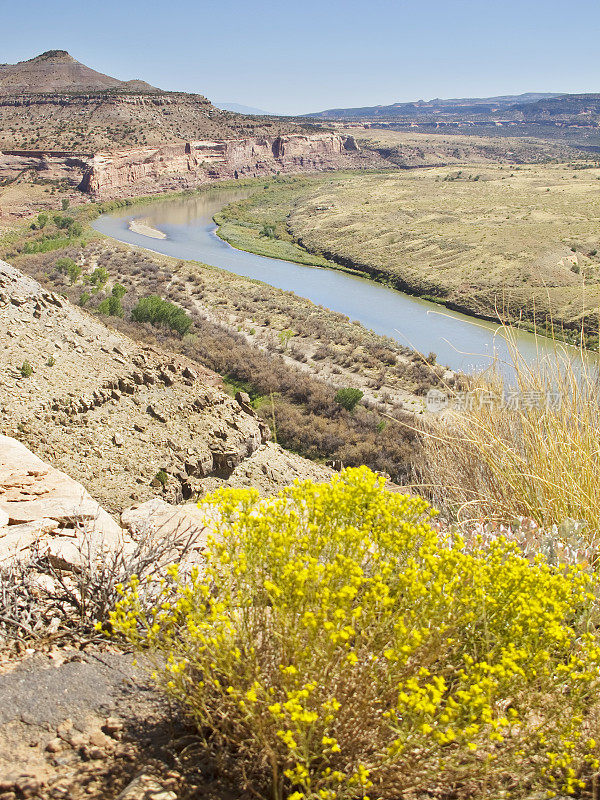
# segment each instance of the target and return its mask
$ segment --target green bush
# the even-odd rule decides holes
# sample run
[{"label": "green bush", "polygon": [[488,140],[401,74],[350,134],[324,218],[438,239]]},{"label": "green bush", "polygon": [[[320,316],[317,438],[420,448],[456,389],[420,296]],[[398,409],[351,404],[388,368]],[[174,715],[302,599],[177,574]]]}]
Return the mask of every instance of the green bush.
[{"label": "green bush", "polygon": [[67,274],[72,284],[75,283],[81,275],[82,269],[72,258],[64,257],[57,260],[56,265],[57,270],[63,274]]},{"label": "green bush", "polygon": [[259,236],[272,239],[276,239],[276,229],[274,224],[264,223],[259,233]]},{"label": "green bush", "polygon": [[19,369],[20,374],[24,378],[30,378],[34,371],[28,360],[25,360]]},{"label": "green bush", "polygon": [[29,254],[44,253],[68,247],[70,243],[70,239],[67,237],[49,237],[39,240],[29,241],[25,243],[22,250],[23,254]]},{"label": "green bush", "polygon": [[105,299],[98,304],[98,312],[104,315],[122,318],[124,315],[124,311],[120,299],[111,295],[111,296]]},{"label": "green bush", "polygon": [[161,485],[163,488],[168,484],[169,478],[168,473],[164,470],[161,469],[156,473],[155,478]]},{"label": "green bush", "polygon": [[65,216],[59,214],[55,214],[53,217],[54,224],[60,229],[68,229],[73,225],[75,221],[73,217]]},{"label": "green bush", "polygon": [[102,267],[97,267],[91,274],[88,282],[98,290],[102,289],[106,284],[110,276],[106,268]]},{"label": "green bush", "polygon": [[205,565],[187,577],[172,566],[168,579],[149,587],[133,579],[109,619],[113,630],[156,654],[156,680],[187,714],[227,768],[237,769],[253,795],[290,800],[344,800],[429,794],[462,797],[537,796],[579,792],[599,766],[596,736],[600,657],[600,635],[594,621],[594,579],[580,567],[552,567],[539,558],[532,562],[504,539],[469,550],[460,538],[440,535],[430,525],[431,512],[424,500],[385,491],[384,482],[365,468],[344,470],[328,484],[298,483],[266,501],[254,490],[222,490],[212,497],[214,534],[205,553]]},{"label": "green bush", "polygon": [[192,321],[185,311],[175,304],[165,300],[156,295],[151,295],[140,300],[132,311],[132,318],[138,322],[149,322],[153,325],[158,326],[165,326],[183,335],[187,333],[191,327]]},{"label": "green bush", "polygon": [[115,283],[113,287],[111,292],[112,296],[120,300],[122,299],[127,292],[127,289],[123,285],[119,283]]},{"label": "green bush", "polygon": [[362,391],[356,388],[348,387],[339,390],[335,396],[335,401],[351,413],[365,394]]}]

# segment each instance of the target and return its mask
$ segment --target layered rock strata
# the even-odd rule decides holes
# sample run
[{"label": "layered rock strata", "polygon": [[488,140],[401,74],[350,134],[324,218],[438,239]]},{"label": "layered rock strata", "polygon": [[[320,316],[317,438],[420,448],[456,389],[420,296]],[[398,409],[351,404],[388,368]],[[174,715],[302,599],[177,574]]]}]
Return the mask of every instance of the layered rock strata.
[{"label": "layered rock strata", "polygon": [[314,171],[362,165],[359,149],[353,138],[330,133],[318,134],[214,140],[200,140],[161,146],[147,146],[93,154],[10,150],[0,152],[0,179],[14,180],[30,172],[42,178],[66,180],[88,194],[101,198],[115,197],[166,190],[193,188],[213,180],[258,176],[284,172]]}]

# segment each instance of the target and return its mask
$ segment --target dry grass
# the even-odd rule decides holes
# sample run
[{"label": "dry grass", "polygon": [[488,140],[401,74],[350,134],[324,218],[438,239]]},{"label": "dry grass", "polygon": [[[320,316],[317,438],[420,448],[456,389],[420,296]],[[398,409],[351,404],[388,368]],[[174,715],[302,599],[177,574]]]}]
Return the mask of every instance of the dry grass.
[{"label": "dry grass", "polygon": [[361,147],[374,148],[393,163],[402,166],[439,166],[489,161],[497,163],[517,164],[547,161],[551,159],[565,160],[572,156],[573,151],[565,142],[543,140],[533,136],[508,138],[505,133],[496,135],[474,135],[470,133],[426,133],[421,131],[395,130],[391,127],[371,128],[360,124],[344,125],[335,125],[336,130],[344,135],[353,135]]},{"label": "dry grass", "polygon": [[[583,522],[586,543],[595,547],[600,527],[600,472],[597,467],[600,451],[600,388],[596,361],[582,351],[555,343],[553,354],[528,365],[519,354],[513,337],[507,329],[506,335],[515,376],[515,385],[504,389],[497,368],[479,379],[464,409],[452,408],[427,424],[423,435],[424,459],[421,475],[422,488],[433,495],[436,502],[461,521],[495,519],[507,522],[520,518],[530,519],[546,529],[571,522]],[[504,403],[496,400],[504,395]]]},{"label": "dry grass", "polygon": [[582,320],[593,328],[600,303],[600,239],[597,221],[600,216],[599,168],[582,169],[583,163],[500,165],[489,162],[387,173],[323,176],[292,186],[274,186],[237,205],[236,215],[242,224],[267,221],[287,227],[288,234],[314,254],[360,270],[399,289],[435,299],[468,312],[496,318],[496,308],[502,305],[513,318],[520,316],[541,328],[548,316],[579,331]]}]

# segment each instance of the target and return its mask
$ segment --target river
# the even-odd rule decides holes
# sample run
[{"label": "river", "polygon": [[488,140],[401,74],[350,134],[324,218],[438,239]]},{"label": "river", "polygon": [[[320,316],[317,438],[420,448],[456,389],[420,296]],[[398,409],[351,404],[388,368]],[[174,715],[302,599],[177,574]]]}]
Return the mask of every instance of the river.
[{"label": "river", "polygon": [[[309,299],[315,303],[345,314],[379,334],[388,336],[425,354],[435,352],[439,362],[453,369],[471,374],[488,368],[495,355],[501,365],[508,360],[508,348],[501,328],[495,324],[475,319],[403,293],[364,278],[338,270],[301,265],[237,250],[217,236],[213,216],[225,205],[248,196],[248,190],[212,189],[189,197],[154,202],[143,206],[130,206],[101,216],[92,224],[96,230],[115,239],[180,259],[197,261],[261,281]],[[548,341],[514,329],[514,336],[520,352],[528,362],[535,360],[551,347]],[[141,220],[165,234],[167,238],[151,238],[128,229],[132,220]]]}]

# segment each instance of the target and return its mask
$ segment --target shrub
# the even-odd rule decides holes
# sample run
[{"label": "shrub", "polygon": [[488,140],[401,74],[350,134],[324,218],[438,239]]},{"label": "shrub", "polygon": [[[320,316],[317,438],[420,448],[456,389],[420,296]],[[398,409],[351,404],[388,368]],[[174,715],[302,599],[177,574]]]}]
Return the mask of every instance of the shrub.
[{"label": "shrub", "polygon": [[140,647],[150,646],[156,652],[156,678],[165,691],[179,702],[220,757],[228,755],[256,795],[309,800],[364,797],[397,798],[405,791],[442,793],[452,786],[453,796],[496,796],[532,789],[572,792],[583,786],[582,777],[598,768],[590,707],[599,687],[600,640],[590,621],[592,579],[580,568],[555,569],[540,559],[531,562],[503,539],[469,553],[461,540],[441,537],[430,526],[431,509],[422,499],[386,492],[382,481],[365,467],[336,474],[330,484],[299,483],[264,501],[255,490],[221,490],[211,499],[216,509],[215,538],[208,543],[205,569],[182,578],[174,565],[153,609],[144,612],[139,579],[131,581],[110,617],[112,628]]},{"label": "shrub", "polygon": [[189,331],[192,321],[185,311],[175,304],[165,300],[156,295],[151,295],[140,300],[132,311],[132,318],[138,322],[149,322],[153,325],[158,326],[165,326],[183,335]]},{"label": "shrub", "polygon": [[113,287],[111,292],[112,296],[120,300],[122,299],[127,292],[127,289],[123,285],[119,283],[115,283]]},{"label": "shrub", "polygon": [[29,254],[44,253],[64,248],[70,244],[70,241],[68,237],[51,237],[38,240],[28,241],[23,245],[22,254]]},{"label": "shrub", "polygon": [[56,269],[62,274],[66,274],[70,268],[77,264],[72,258],[68,257],[62,257],[56,260]]},{"label": "shrub", "polygon": [[106,268],[102,267],[97,267],[91,274],[89,280],[90,284],[94,286],[98,290],[102,289],[106,284],[110,276]]},{"label": "shrub", "polygon": [[104,315],[122,318],[124,315],[124,311],[121,302],[119,298],[112,295],[100,302],[98,306],[98,312]]},{"label": "shrub", "polygon": [[34,371],[28,360],[25,360],[19,369],[20,374],[24,378],[30,378]]},{"label": "shrub", "polygon": [[72,283],[76,282],[82,273],[82,269],[72,258],[66,257],[57,259],[56,266],[57,270],[63,274],[67,275]]},{"label": "shrub", "polygon": [[155,478],[158,483],[164,488],[168,484],[169,478],[168,473],[164,470],[161,469],[156,473]]},{"label": "shrub", "polygon": [[348,411],[352,412],[363,397],[363,392],[357,388],[350,387],[339,390],[335,396],[335,401]]},{"label": "shrub", "polygon": [[53,217],[54,224],[60,229],[68,229],[73,225],[75,221],[73,217],[65,216],[59,214],[55,214]]},{"label": "shrub", "polygon": [[264,223],[259,233],[259,236],[272,239],[276,239],[276,230],[275,225],[268,223]]}]

